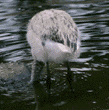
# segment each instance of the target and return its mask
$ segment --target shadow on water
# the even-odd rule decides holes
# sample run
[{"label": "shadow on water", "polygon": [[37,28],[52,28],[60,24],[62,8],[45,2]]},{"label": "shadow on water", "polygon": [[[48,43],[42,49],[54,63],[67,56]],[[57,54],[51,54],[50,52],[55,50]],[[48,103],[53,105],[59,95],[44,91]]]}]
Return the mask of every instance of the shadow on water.
[{"label": "shadow on water", "polygon": [[109,45],[109,13],[108,15],[109,7],[109,1],[103,1],[97,2],[96,0],[90,1],[61,0],[48,0],[44,2],[44,0],[39,0],[35,1],[31,0],[13,0],[15,1],[10,0],[0,1],[0,22],[1,20],[0,29],[0,63],[1,61],[0,68],[0,110],[35,110],[35,102],[33,89],[32,85],[27,85],[30,79],[31,63],[32,59],[30,51],[30,47],[27,43],[26,38],[26,27],[29,19],[35,14],[45,9],[55,8],[64,10],[70,14],[75,21],[81,33],[81,56],[74,62],[70,64],[73,76],[73,94],[68,87],[68,83],[66,80],[66,65],[62,64],[59,65],[53,64],[50,65],[51,79],[52,80],[51,87],[51,103],[49,103],[48,98],[46,83],[46,71],[43,76],[43,80],[37,85],[37,99],[39,103],[39,108],[42,110],[48,109],[51,110],[82,110],[105,109],[109,109],[109,73],[108,75],[109,67],[109,49],[108,51]]}]

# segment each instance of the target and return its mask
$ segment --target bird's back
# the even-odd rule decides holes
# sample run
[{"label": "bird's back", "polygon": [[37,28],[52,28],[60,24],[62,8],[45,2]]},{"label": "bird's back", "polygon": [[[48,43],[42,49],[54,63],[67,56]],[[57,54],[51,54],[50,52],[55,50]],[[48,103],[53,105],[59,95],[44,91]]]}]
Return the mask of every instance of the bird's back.
[{"label": "bird's back", "polygon": [[45,62],[46,61],[48,60],[57,62],[62,62],[69,59],[69,55],[73,54],[73,58],[75,53],[77,52],[75,51],[79,49],[79,45],[80,39],[78,36],[78,30],[76,25],[72,18],[71,19],[70,15],[65,12],[61,10],[57,10],[53,9],[50,10],[46,10],[39,13],[34,16],[33,17],[30,21],[28,26],[27,35],[27,39],[32,49],[32,54],[34,59],[40,60]]}]

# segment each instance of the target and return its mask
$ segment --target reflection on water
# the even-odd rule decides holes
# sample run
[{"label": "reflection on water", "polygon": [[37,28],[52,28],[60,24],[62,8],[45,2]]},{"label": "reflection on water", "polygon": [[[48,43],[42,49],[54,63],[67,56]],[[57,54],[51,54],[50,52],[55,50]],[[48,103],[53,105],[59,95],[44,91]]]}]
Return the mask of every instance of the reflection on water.
[{"label": "reflection on water", "polygon": [[[70,64],[73,75],[73,87],[74,93],[71,94],[70,90],[68,88],[68,84],[66,81],[66,69],[64,64],[60,65],[52,64],[50,66],[51,70],[52,84],[51,90],[52,94],[52,100],[51,98],[52,106],[47,101],[46,94],[44,99],[40,97],[40,93],[39,96],[38,101],[43,103],[40,103],[40,108],[43,110],[48,109],[70,110],[75,109],[73,110],[102,109],[109,109],[109,96],[108,92],[109,88],[109,73],[108,75],[109,67],[109,13],[108,15],[109,7],[109,1],[99,1],[99,2],[95,0],[91,1],[87,1],[79,0],[80,1],[72,0],[49,0],[44,2],[44,0],[39,0],[35,2],[32,0],[20,1],[22,0],[2,0],[0,3],[0,63],[1,61],[0,68],[0,110],[6,109],[7,110],[23,110],[28,109],[35,110],[35,103],[33,94],[33,90],[32,86],[27,84],[30,79],[30,75],[29,70],[31,70],[31,64],[32,56],[31,58],[30,48],[26,40],[26,27],[29,19],[36,13],[45,9],[55,8],[64,10],[72,16],[76,23],[81,33],[81,56],[74,62]],[[46,77],[46,72],[44,78],[41,83],[44,87],[46,93],[46,85],[45,81]],[[10,63],[8,63],[14,61],[25,61],[31,63]],[[5,62],[8,64],[1,64]],[[28,68],[25,66],[28,64]]]}]

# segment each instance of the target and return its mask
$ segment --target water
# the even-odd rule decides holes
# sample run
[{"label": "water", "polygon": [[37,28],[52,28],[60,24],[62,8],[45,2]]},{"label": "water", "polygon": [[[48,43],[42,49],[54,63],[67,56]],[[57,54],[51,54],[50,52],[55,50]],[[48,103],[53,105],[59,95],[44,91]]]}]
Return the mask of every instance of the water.
[{"label": "water", "polygon": [[[0,64],[0,110],[35,110],[35,104],[32,85],[28,85],[30,78],[31,63],[32,59],[29,46],[26,40],[26,27],[29,19],[36,13],[45,9],[55,8],[64,10],[72,16],[76,23],[81,33],[81,54],[79,58],[78,58],[76,62],[70,63],[73,76],[73,87],[74,93],[71,94],[70,90],[66,81],[66,68],[65,64],[58,65],[54,64],[51,64],[50,67],[52,83],[51,87],[52,99],[51,98],[52,104],[50,105],[47,101],[47,99],[41,98],[41,94],[38,94],[40,98],[37,100],[41,103],[40,106],[41,110],[49,109],[53,110],[53,109],[73,110],[71,109],[78,110],[84,110],[105,109],[109,109],[109,73],[108,75],[109,67],[109,12],[108,14],[109,8],[109,1],[99,1],[99,2],[95,0],[91,1],[79,0],[78,1],[74,0],[67,0],[61,1],[63,0],[58,1],[54,0],[54,1],[49,0],[44,3],[43,0],[35,2],[31,0],[22,1],[18,0],[1,0],[0,3]],[[41,83],[46,91],[47,90],[45,81],[46,79],[46,71],[42,82]]]}]

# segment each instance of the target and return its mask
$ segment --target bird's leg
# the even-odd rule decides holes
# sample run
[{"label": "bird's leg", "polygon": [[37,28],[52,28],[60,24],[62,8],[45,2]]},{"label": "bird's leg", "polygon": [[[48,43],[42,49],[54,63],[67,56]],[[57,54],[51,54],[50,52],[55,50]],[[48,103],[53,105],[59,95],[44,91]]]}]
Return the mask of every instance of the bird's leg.
[{"label": "bird's leg", "polygon": [[47,61],[46,65],[47,63],[47,81],[46,79],[48,93],[48,98],[50,98],[50,91],[51,81],[51,77],[49,69],[49,63]]},{"label": "bird's leg", "polygon": [[69,62],[66,62],[67,66],[67,79],[69,83],[71,91],[73,91],[72,86],[72,71],[71,73]]}]

